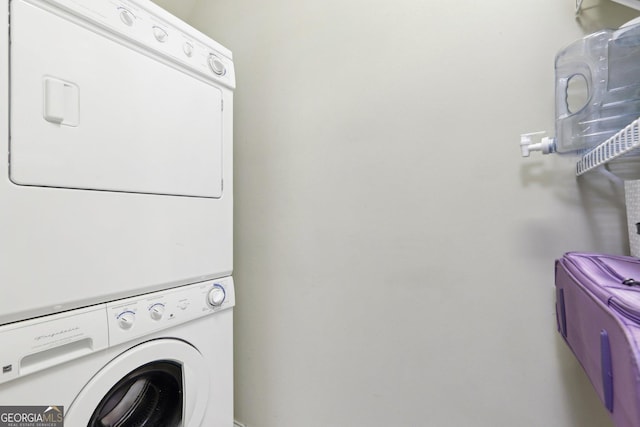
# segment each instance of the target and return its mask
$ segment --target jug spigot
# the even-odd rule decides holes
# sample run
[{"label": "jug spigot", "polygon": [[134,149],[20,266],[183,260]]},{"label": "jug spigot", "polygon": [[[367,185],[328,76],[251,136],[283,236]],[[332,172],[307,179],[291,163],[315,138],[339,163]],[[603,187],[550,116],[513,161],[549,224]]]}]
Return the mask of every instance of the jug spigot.
[{"label": "jug spigot", "polygon": [[[542,137],[547,133],[544,131],[540,131],[538,132],[529,133],[525,134],[521,134],[521,139],[520,143],[521,153],[522,157],[529,157],[531,151],[540,151],[544,154],[554,153],[556,149],[555,139],[551,137]],[[533,143],[534,137],[541,136],[539,142]]]}]

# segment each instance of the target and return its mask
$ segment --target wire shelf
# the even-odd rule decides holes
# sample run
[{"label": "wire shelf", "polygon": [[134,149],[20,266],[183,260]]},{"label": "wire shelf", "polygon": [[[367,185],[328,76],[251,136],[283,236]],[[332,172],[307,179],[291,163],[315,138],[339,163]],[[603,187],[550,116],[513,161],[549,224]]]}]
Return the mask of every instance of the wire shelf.
[{"label": "wire shelf", "polygon": [[608,162],[624,155],[640,147],[640,117],[614,135],[582,156],[581,160],[577,163],[576,174],[579,176]]}]

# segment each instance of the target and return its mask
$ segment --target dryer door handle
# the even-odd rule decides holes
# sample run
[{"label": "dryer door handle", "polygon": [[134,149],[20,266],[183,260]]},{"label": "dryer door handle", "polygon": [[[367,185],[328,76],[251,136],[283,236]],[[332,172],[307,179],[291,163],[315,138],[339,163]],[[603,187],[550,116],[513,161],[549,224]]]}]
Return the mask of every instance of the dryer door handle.
[{"label": "dryer door handle", "polygon": [[43,100],[44,104],[43,109],[43,116],[46,121],[56,124],[75,127],[79,124],[79,91],[77,85],[58,79],[46,76],[43,80],[43,89],[44,93]]}]

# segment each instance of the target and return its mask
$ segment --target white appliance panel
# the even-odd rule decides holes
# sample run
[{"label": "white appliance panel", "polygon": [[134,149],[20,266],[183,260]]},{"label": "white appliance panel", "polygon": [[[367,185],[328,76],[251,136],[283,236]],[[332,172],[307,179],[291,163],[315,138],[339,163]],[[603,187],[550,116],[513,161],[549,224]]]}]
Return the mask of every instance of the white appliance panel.
[{"label": "white appliance panel", "polygon": [[[230,51],[146,0],[93,0],[89,2],[70,0],[0,0],[0,30],[12,36],[11,46],[6,37],[0,44],[0,100],[0,152],[6,156],[0,165],[0,325],[230,275],[233,264],[233,173],[232,150],[234,69]],[[17,185],[10,178],[9,161],[10,121],[32,114],[40,127],[49,126],[54,137],[46,136],[52,144],[92,144],[82,139],[68,142],[59,135],[83,131],[90,117],[85,112],[86,89],[99,90],[96,83],[82,75],[39,75],[37,112],[30,112],[28,106],[15,106],[27,112],[18,116],[10,107],[10,99],[17,103],[15,90],[9,94],[13,78],[26,79],[17,72],[9,73],[15,45],[32,44],[31,38],[44,42],[52,20],[70,27],[82,25],[81,32],[106,37],[100,43],[121,48],[124,56],[136,51],[142,63],[155,64],[154,70],[172,79],[156,86],[161,90],[187,79],[192,91],[197,87],[211,88],[211,94],[219,94],[224,104],[218,129],[210,123],[212,119],[194,102],[172,110],[183,124],[198,121],[197,127],[212,133],[208,140],[220,137],[220,172],[224,186],[219,197],[212,197],[216,187],[195,182],[199,173],[192,166],[202,159],[189,159],[190,168],[184,167],[186,157],[171,164],[191,177],[172,189],[167,189],[174,182],[163,182],[160,176],[133,184],[158,184],[161,189],[138,188],[98,191],[53,187],[51,181],[75,172],[75,183],[96,180],[76,172],[58,171],[43,174],[48,184]],[[34,29],[26,34],[20,30],[20,7],[40,16],[44,13],[43,28]],[[74,123],[72,103],[55,103],[55,97],[61,93],[74,96],[76,89],[79,97],[78,122]],[[168,156],[168,145],[140,160],[140,169],[145,170],[148,163]],[[184,151],[195,150],[203,157],[200,143],[192,139],[192,132],[184,131]],[[120,17],[123,6],[135,13],[135,21],[129,28]],[[162,44],[155,39],[152,28],[161,24],[169,36]],[[209,61],[213,53],[224,66],[224,75],[216,75]],[[92,175],[90,168],[70,161],[63,167],[71,169],[77,167]],[[46,84],[54,100],[47,104],[43,99]],[[140,129],[131,129],[146,140],[135,143],[148,144],[147,134]],[[175,197],[169,192],[205,196],[201,197]],[[72,112],[62,125],[55,122],[68,111]],[[18,7],[18,22],[9,16],[10,6],[13,12]],[[64,163],[53,149],[51,162]],[[37,52],[55,62],[56,58],[42,49]],[[121,157],[119,166],[126,170],[128,160]],[[120,178],[111,174],[105,182],[113,183]],[[88,37],[72,41],[80,45],[89,41]],[[122,75],[122,66],[108,65]],[[98,165],[96,170],[107,170],[109,165]],[[128,111],[129,106],[122,102],[120,110]],[[65,52],[67,46],[50,46]],[[107,73],[97,69],[103,79]],[[128,99],[135,108],[137,100]],[[71,152],[75,159],[82,157]],[[186,42],[192,49],[184,49]],[[112,114],[127,115],[119,111]]]},{"label": "white appliance panel", "polygon": [[[233,321],[234,289],[232,278],[228,277],[213,282],[197,284],[114,303],[115,305],[104,304],[8,325],[0,326],[0,347],[11,349],[0,356],[0,406],[19,405],[39,406],[62,405],[65,412],[65,425],[77,426],[86,425],[99,403],[119,380],[132,371],[151,363],[167,361],[179,364],[183,373],[183,415],[185,427],[231,426],[233,422]],[[122,331],[129,336],[124,340],[110,337],[109,331],[120,324],[118,318],[108,314],[118,304],[124,304],[135,310],[137,315],[134,326]],[[202,291],[216,286],[223,286],[227,298],[218,306],[212,307]],[[154,304],[163,304],[162,317],[149,317]],[[38,360],[38,365],[28,371],[22,370],[25,361]],[[83,352],[75,351],[74,343],[94,343],[82,346]]]},{"label": "white appliance panel", "polygon": [[11,2],[11,156],[10,177],[16,184],[219,198],[222,193],[222,92],[214,83],[149,51],[142,54],[137,46],[92,24],[55,9],[50,11],[24,1]]}]

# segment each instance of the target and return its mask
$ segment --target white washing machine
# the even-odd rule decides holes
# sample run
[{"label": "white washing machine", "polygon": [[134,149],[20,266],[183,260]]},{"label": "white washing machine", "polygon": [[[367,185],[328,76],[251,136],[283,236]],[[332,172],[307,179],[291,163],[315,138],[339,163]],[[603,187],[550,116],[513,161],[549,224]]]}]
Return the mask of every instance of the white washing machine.
[{"label": "white washing machine", "polygon": [[0,354],[0,421],[27,419],[23,414],[51,412],[52,408],[64,421],[59,423],[29,424],[74,427],[233,427],[232,320],[235,299],[232,279],[228,277],[97,305],[11,324],[0,327],[2,350]]},{"label": "white washing machine", "polygon": [[0,40],[0,154],[0,215],[0,325],[102,303],[136,295],[229,276],[232,272],[232,132],[234,68],[230,51],[147,0],[0,0],[0,32],[10,35]]}]

